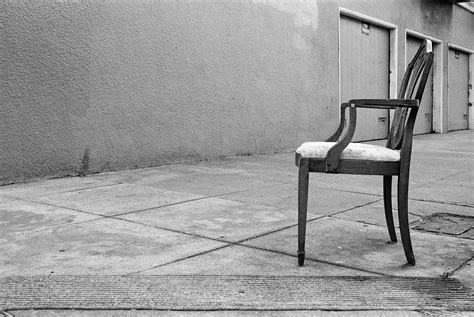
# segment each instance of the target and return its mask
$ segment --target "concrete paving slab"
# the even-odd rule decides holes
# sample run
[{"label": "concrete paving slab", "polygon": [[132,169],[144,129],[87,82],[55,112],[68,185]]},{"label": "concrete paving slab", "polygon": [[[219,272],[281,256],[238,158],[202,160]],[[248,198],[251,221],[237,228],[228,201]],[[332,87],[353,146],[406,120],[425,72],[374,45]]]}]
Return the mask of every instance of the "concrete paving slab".
[{"label": "concrete paving slab", "polygon": [[[332,189],[319,188],[315,186],[310,186],[308,197],[308,210],[315,215],[328,215],[364,205],[375,201],[379,201],[382,198],[371,195],[345,192]],[[237,201],[274,207],[278,208],[291,209],[297,214],[297,198],[298,192],[296,183],[288,183],[279,185],[268,187],[232,194],[220,196],[222,198]]]},{"label": "concrete paving slab", "polygon": [[[236,156],[224,158],[220,160],[204,162],[199,163],[212,167],[222,166],[227,168],[231,168],[237,166],[243,168],[247,171],[262,170],[273,171],[275,167],[279,166],[280,167],[287,171],[292,171],[296,168],[294,164],[295,154],[295,150],[291,150],[283,153],[279,153],[264,155],[240,156]],[[288,166],[288,162],[294,163]]]},{"label": "concrete paving slab", "polygon": [[[90,175],[86,177],[88,178],[100,180],[105,180],[123,183],[135,183],[145,185],[151,184],[155,182],[163,181],[190,175],[195,174],[229,175],[251,176],[253,174],[249,174],[247,169],[241,168],[240,165],[246,166],[246,160],[243,161],[233,157],[231,158],[225,158],[221,160],[201,162],[183,163],[173,164],[134,170],[128,170],[105,173]],[[255,164],[254,165],[259,166],[259,164]]]},{"label": "concrete paving slab", "polygon": [[309,188],[315,187],[322,188],[365,194],[369,194],[378,196],[382,196],[383,192],[382,184],[383,182],[382,176],[355,175],[341,174],[310,173]]},{"label": "concrete paving slab", "polygon": [[[334,215],[335,218],[343,219],[360,222],[362,223],[376,225],[386,227],[386,223],[384,209],[383,201],[380,200],[371,204],[367,205]],[[396,227],[398,227],[398,211],[393,209],[393,216],[394,222]],[[418,221],[421,217],[414,215],[410,215],[409,219],[411,223]]]},{"label": "concrete paving slab", "polygon": [[438,153],[438,155],[431,155],[434,157],[438,156],[441,157],[452,154],[458,157],[472,157],[472,149],[474,144],[473,131],[471,130],[465,130],[463,131],[452,131],[446,134],[428,134],[415,136],[413,142],[413,147],[414,153],[420,154],[427,153]]},{"label": "concrete paving slab", "polygon": [[[411,199],[409,201],[409,213],[415,216],[428,216],[437,213],[447,213],[459,215],[470,216],[474,216],[474,208],[471,207],[461,206],[453,204],[436,202],[422,201]],[[394,208],[397,208],[396,200],[394,198],[393,201]]]},{"label": "concrete paving slab", "polygon": [[452,158],[457,160],[464,159],[472,159],[472,147],[474,143],[472,140],[472,132],[466,132],[453,136],[449,136],[445,139],[441,134],[432,135],[425,138],[421,136],[415,136],[413,144],[413,153],[421,156],[428,155],[432,158]]},{"label": "concrete paving slab", "polygon": [[414,143],[417,148],[421,148],[424,150],[428,149],[441,150],[451,150],[455,151],[468,153],[472,152],[472,146],[474,143],[474,130],[461,130],[459,131],[451,131],[446,134],[429,134],[419,135],[415,136]]},{"label": "concrete paving slab", "polygon": [[112,185],[114,183],[105,179],[99,180],[83,177],[67,177],[65,178],[61,178],[38,181],[1,186],[0,187],[0,198],[6,196],[21,198],[28,198],[42,196],[51,194],[83,189]]},{"label": "concrete paving slab", "polygon": [[[417,180],[413,181],[414,177],[412,177],[409,192],[410,204],[409,202],[410,213],[414,215],[426,215],[438,212],[442,212],[455,213],[469,216],[474,214],[472,195],[465,195],[468,192],[474,191],[474,178],[471,180],[469,175],[456,173],[454,176],[449,176],[443,180],[426,180],[426,183]],[[369,194],[378,194],[382,200],[382,185],[376,177],[377,184],[365,184],[370,180],[364,176],[358,180],[359,175],[335,175],[342,181],[338,189],[342,191],[361,192]],[[393,209],[397,210],[397,180],[395,176],[393,181],[392,190],[392,203]],[[320,186],[328,186],[337,190],[338,186],[334,183],[329,182]],[[346,183],[342,182],[344,177],[349,177]],[[321,175],[325,177],[325,174],[317,174],[317,176]],[[468,206],[461,206],[458,204],[463,204]],[[310,190],[312,185],[310,180]]]},{"label": "concrete paving slab", "polygon": [[[212,172],[212,168],[194,168],[190,170],[188,166],[177,167],[173,165],[166,168],[163,174],[163,169],[149,173],[139,173],[130,177],[125,181],[129,183],[151,187],[163,190],[183,192],[206,196],[215,196],[230,193],[277,184],[276,182],[272,182],[261,179],[247,177],[243,176],[238,173],[227,173],[222,171]],[[112,174],[110,179],[117,179]],[[126,176],[125,172],[119,175]]]},{"label": "concrete paving slab", "polygon": [[436,214],[431,216],[425,217],[416,223],[415,230],[426,231],[442,234],[445,234],[459,236],[463,234],[468,232],[471,228],[474,228],[474,217],[470,217],[448,214]]},{"label": "concrete paving slab", "polygon": [[127,184],[117,184],[117,185],[81,190],[44,196],[36,198],[37,201],[100,215],[113,215],[167,205],[202,198],[203,196],[187,193],[162,190],[150,187]]},{"label": "concrete paving slab", "polygon": [[[460,149],[462,148],[450,148],[446,147],[446,142],[432,142],[431,146],[422,142],[416,147],[414,147],[414,154],[418,157],[427,160],[434,160],[439,159],[453,162],[455,164],[461,164],[457,166],[463,166],[462,162],[467,163],[472,159],[472,145],[468,148]],[[459,142],[456,140],[454,143]]]},{"label": "concrete paving slab", "polygon": [[[243,162],[239,163],[239,167],[246,168],[245,173],[242,173],[241,176],[273,182],[281,184],[284,183],[293,183],[297,182],[297,175],[298,169],[293,165],[293,160],[289,160],[283,164],[279,162],[273,164],[269,166],[265,165],[265,163],[256,163],[246,164]],[[290,169],[285,165],[290,165]],[[262,167],[260,169],[257,167]]]},{"label": "concrete paving slab", "polygon": [[302,267],[298,267],[296,257],[289,256],[284,254],[237,245],[233,245],[198,256],[165,265],[158,268],[142,272],[139,274],[154,275],[174,275],[178,274],[205,275],[291,275],[298,276],[302,275],[307,276],[364,276],[375,275],[366,272],[309,260],[312,264]]},{"label": "concrete paving slab", "polygon": [[474,168],[473,171],[467,171],[424,186],[415,188],[410,191],[410,198],[419,199],[464,205],[474,207],[474,195],[470,195],[466,193],[474,193]]},{"label": "concrete paving slab", "polygon": [[[448,178],[456,175],[462,171],[467,171],[473,164],[465,159],[450,159],[443,157],[432,157],[429,153],[425,153],[422,155],[414,156],[412,159],[410,174],[410,188],[412,189]],[[394,189],[396,189],[396,184],[394,181]]]},{"label": "concrete paving slab", "polygon": [[241,174],[242,176],[266,180],[280,183],[295,182],[297,178],[297,168],[294,163],[295,159],[295,155],[294,151],[289,153],[266,155],[260,155],[248,157],[234,157],[230,160],[219,161],[215,162],[209,162],[207,165],[212,168],[216,167],[221,168],[223,167],[244,170]]},{"label": "concrete paving slab", "polygon": [[[191,164],[186,164],[187,168],[184,169],[193,172],[202,172],[223,173],[229,174],[238,173],[243,176],[250,177],[255,176],[255,173],[262,173],[258,175],[274,178],[271,174],[275,173],[279,176],[286,174],[294,176],[296,169],[294,162],[295,152],[289,152],[287,153],[267,155],[243,156],[238,156],[230,157],[219,160],[203,162],[199,162]],[[167,166],[168,169],[177,170],[183,169],[177,164]],[[280,181],[282,180],[278,177],[273,180]]]},{"label": "concrete paving slab", "polygon": [[[326,261],[390,275],[402,276],[439,277],[446,273],[454,270],[474,255],[474,245],[471,240],[411,231],[413,247],[417,262],[416,266],[407,266],[405,257],[401,243],[393,244],[388,243],[388,233],[386,228],[339,219],[327,217],[307,223],[306,252],[308,258]],[[296,253],[297,245],[297,227],[288,229],[244,242],[243,244],[288,253]]]},{"label": "concrete paving slab", "polygon": [[59,227],[35,233],[12,236],[0,239],[0,276],[24,275],[22,276],[59,274],[77,275],[82,274],[125,274],[147,269],[182,258],[223,246],[223,243],[168,231],[114,219],[103,219],[66,227]]},{"label": "concrete paving slab", "polygon": [[[136,182],[141,179],[145,179],[149,177],[154,179],[157,181],[162,180],[166,180],[171,179],[182,176],[185,173],[182,171],[176,171],[171,169],[171,167],[166,165],[167,166],[153,167],[140,169],[119,171],[96,174],[86,176],[87,180],[88,179],[103,181],[109,181],[119,183],[128,183],[132,184]],[[176,164],[180,166],[186,166],[181,164]]]},{"label": "concrete paving slab", "polygon": [[467,144],[472,144],[473,142],[471,138],[470,139],[471,135],[474,135],[474,131],[470,130],[460,130],[456,131],[450,131],[449,133],[445,134],[432,134],[434,133],[416,135],[415,138],[421,140],[433,142],[440,143],[438,142],[452,141],[456,141],[460,142],[461,141]]},{"label": "concrete paving slab", "polygon": [[[411,200],[409,202],[409,212],[410,214],[409,219],[412,228],[419,224],[419,221],[424,217],[432,215],[436,213],[447,213],[457,215],[470,216],[474,216],[474,209],[471,207],[467,207],[440,203]],[[336,218],[344,219],[382,226],[386,226],[383,201],[379,200],[379,201],[335,215]],[[398,215],[396,199],[392,199],[393,207],[393,215],[395,224],[398,228]]]},{"label": "concrete paving slab", "polygon": [[100,217],[64,208],[33,202],[22,200],[12,200],[0,204],[0,238],[5,238],[12,235],[26,234],[47,229],[54,227],[67,225],[97,219]]},{"label": "concrete paving slab", "polygon": [[[381,196],[383,195],[383,180],[382,176],[353,175],[341,174],[310,173],[310,188],[313,186],[351,192]],[[437,165],[438,167],[431,172],[424,167],[412,168],[410,179],[410,185],[409,194],[412,198],[412,192],[420,187],[419,193],[425,193],[425,186],[429,186],[433,183],[436,184],[442,179],[455,176],[460,171],[456,169],[450,170],[445,170],[446,163]],[[392,194],[395,198],[397,194],[397,177],[395,176],[392,181]],[[424,198],[424,195],[418,195],[417,198]],[[424,199],[429,199],[433,196],[428,196]]]},{"label": "concrete paving slab", "polygon": [[474,229],[472,229],[460,235],[460,237],[468,239],[470,239],[474,240]]},{"label": "concrete paving slab", "polygon": [[146,185],[164,189],[176,190],[207,196],[215,196],[242,191],[259,188],[267,186],[272,186],[278,184],[278,183],[260,179],[245,177],[235,174],[191,174],[191,175],[181,178],[160,182],[152,182]]},{"label": "concrete paving slab", "polygon": [[[200,235],[210,238],[228,241],[235,242],[291,225],[297,223],[297,213],[293,210],[280,209],[266,206],[249,204],[217,198],[205,198],[207,199],[198,200],[150,210],[119,216],[122,219],[127,219],[135,222],[188,233]],[[310,215],[312,218],[316,215]]]},{"label": "concrete paving slab", "polygon": [[14,201],[18,199],[18,198],[11,197],[6,195],[0,195],[0,203],[6,203]]},{"label": "concrete paving slab", "polygon": [[452,275],[451,277],[457,279],[463,283],[465,285],[469,287],[473,290],[473,295],[474,293],[474,260],[472,259],[471,259],[467,262]]}]

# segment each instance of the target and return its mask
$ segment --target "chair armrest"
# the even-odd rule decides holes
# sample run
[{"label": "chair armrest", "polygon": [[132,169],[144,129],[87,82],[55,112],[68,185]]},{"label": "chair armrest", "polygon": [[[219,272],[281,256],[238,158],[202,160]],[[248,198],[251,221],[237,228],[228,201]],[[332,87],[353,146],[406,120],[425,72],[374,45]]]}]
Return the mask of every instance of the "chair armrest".
[{"label": "chair armrest", "polygon": [[361,108],[374,108],[391,109],[395,109],[399,107],[415,108],[419,108],[419,101],[416,99],[353,99],[348,102],[350,106]]},{"label": "chair armrest", "polygon": [[350,105],[347,103],[343,103],[340,107],[340,120],[339,125],[337,129],[332,136],[326,139],[325,141],[328,142],[337,142],[342,133],[343,129],[344,131],[345,117],[345,109]]},{"label": "chair armrest", "polygon": [[415,116],[419,106],[419,101],[415,99],[352,99],[346,104],[341,105],[341,112],[343,112],[347,106],[349,110],[349,123],[345,132],[338,142],[339,134],[341,134],[344,122],[341,122],[338,129],[334,135],[330,137],[327,141],[337,142],[334,146],[329,149],[326,159],[326,173],[338,173],[340,156],[344,150],[351,141],[356,127],[356,108],[388,109],[394,109],[402,107],[405,108],[412,108]]}]

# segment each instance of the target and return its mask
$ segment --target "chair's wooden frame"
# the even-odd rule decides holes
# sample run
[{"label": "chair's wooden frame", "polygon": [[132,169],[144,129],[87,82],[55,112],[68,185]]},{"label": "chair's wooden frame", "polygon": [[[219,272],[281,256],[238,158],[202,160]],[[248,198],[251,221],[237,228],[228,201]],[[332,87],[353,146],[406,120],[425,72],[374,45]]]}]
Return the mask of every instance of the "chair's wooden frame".
[{"label": "chair's wooden frame", "polygon": [[[415,259],[410,238],[408,212],[408,196],[409,176],[412,146],[413,130],[418,109],[433,61],[432,41],[424,40],[411,63],[409,64],[403,79],[398,99],[355,99],[341,105],[340,123],[336,132],[326,142],[337,142],[329,150],[326,158],[303,157],[296,153],[296,164],[299,168],[298,187],[298,262],[301,267],[304,263],[305,255],[305,242],[307,215],[309,176],[309,172],[373,175],[383,175],[383,191],[385,216],[391,242],[397,242],[393,218],[391,197],[392,177],[398,175],[398,209],[399,223],[402,242],[407,261],[410,265],[415,265]],[[395,109],[393,120],[386,147],[395,150],[400,150],[400,162],[384,161],[341,159],[341,154],[351,141],[356,127],[356,108],[389,109]],[[349,119],[348,126],[344,129],[346,109],[349,113]]]}]

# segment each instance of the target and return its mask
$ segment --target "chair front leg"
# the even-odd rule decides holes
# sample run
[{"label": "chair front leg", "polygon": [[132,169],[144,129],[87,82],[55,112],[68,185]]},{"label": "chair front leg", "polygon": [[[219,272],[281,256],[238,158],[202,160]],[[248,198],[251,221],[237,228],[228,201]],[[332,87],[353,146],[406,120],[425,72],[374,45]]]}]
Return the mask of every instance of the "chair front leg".
[{"label": "chair front leg", "polygon": [[393,217],[392,206],[392,199],[391,195],[392,183],[392,175],[383,175],[383,188],[384,204],[385,216],[389,234],[391,243],[396,243],[397,241]]},{"label": "chair front leg", "polygon": [[415,265],[415,259],[412,247],[409,224],[408,213],[408,189],[409,185],[408,176],[408,172],[401,171],[398,180],[398,213],[400,230],[402,242],[407,261],[411,265]]},{"label": "chair front leg", "polygon": [[299,266],[303,266],[305,258],[305,235],[306,231],[307,211],[308,197],[309,175],[309,161],[306,159],[300,159],[299,164],[298,187],[298,251],[297,253]]}]

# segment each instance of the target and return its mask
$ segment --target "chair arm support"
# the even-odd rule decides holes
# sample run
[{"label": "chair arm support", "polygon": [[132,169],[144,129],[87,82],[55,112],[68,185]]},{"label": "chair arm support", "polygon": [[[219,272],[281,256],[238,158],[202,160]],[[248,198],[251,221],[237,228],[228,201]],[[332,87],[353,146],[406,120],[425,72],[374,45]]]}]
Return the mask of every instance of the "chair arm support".
[{"label": "chair arm support", "polygon": [[326,139],[326,142],[337,142],[343,131],[345,122],[345,109],[350,105],[347,103],[343,103],[340,107],[340,118],[339,125],[337,129],[334,134],[330,137]]},{"label": "chair arm support", "polygon": [[326,158],[326,173],[338,173],[339,162],[341,154],[350,142],[354,134],[356,125],[356,108],[353,106],[348,106],[349,112],[349,121],[348,126],[343,135],[337,143],[329,149]]},{"label": "chair arm support", "polygon": [[361,108],[371,108],[394,109],[400,107],[415,108],[419,108],[419,101],[416,99],[353,99],[348,102],[350,106]]}]

